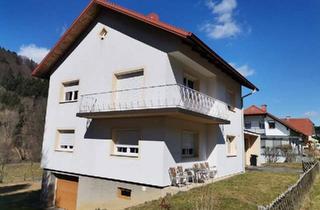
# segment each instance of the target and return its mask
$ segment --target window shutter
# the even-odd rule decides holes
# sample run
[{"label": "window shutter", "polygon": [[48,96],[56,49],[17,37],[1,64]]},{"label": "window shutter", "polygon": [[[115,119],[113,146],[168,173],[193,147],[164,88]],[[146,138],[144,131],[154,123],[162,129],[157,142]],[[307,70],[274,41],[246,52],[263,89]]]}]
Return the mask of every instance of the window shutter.
[{"label": "window shutter", "polygon": [[194,146],[194,133],[190,132],[183,132],[183,136],[182,147],[187,149],[192,148],[194,148],[195,144]]},{"label": "window shutter", "polygon": [[60,145],[73,145],[74,143],[75,136],[74,131],[60,131]]},{"label": "window shutter", "polygon": [[140,138],[139,132],[136,130],[118,130],[116,136],[116,142],[117,144],[130,145],[138,145],[138,142]]}]

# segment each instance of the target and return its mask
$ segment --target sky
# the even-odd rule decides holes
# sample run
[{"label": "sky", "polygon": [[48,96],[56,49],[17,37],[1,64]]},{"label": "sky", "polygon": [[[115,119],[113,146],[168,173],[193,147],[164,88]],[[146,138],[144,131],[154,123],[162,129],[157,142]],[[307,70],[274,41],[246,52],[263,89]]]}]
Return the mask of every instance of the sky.
[{"label": "sky", "polygon": [[[245,99],[245,106],[267,104],[269,112],[279,117],[309,117],[316,125],[320,125],[320,0],[312,0],[208,0],[112,0],[116,3],[144,14],[155,12],[159,15],[161,20],[189,31],[193,32],[216,52],[245,76],[261,90]],[[29,57],[39,62],[54,45],[65,31],[86,6],[90,0],[26,0],[22,1],[0,0],[0,45],[21,55]],[[245,88],[243,94],[250,92]]]}]

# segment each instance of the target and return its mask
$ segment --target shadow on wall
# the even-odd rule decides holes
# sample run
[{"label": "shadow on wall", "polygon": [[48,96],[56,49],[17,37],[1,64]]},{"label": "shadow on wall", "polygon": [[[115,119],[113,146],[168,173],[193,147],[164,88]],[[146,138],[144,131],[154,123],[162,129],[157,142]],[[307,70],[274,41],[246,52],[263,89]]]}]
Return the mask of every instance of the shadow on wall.
[{"label": "shadow on wall", "polygon": [[164,137],[164,129],[163,131],[164,123],[163,118],[131,118],[109,119],[94,119],[88,124],[87,129],[84,136],[84,140],[88,140],[92,139],[99,140],[108,140],[112,139],[112,129],[135,129],[139,130],[141,134],[141,139],[139,140],[146,141],[163,141]]},{"label": "shadow on wall", "polygon": [[174,142],[169,140],[164,142],[166,143],[165,144],[176,164],[182,163],[195,162],[202,162],[207,161],[214,151],[217,145],[220,144],[222,145],[226,143],[224,137],[223,132],[218,124],[215,125],[206,125],[207,127],[206,131],[207,133],[204,139],[200,142],[199,143],[199,153],[197,157],[193,158],[182,158],[182,145],[181,138],[177,139],[176,138]]}]

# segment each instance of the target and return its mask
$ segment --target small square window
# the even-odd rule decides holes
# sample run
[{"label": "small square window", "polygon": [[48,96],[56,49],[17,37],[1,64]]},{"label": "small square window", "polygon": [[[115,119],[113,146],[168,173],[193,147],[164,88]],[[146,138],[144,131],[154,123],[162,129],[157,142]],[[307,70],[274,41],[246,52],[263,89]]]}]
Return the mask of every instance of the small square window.
[{"label": "small square window", "polygon": [[65,82],[61,85],[63,85],[63,98],[60,100],[63,102],[76,102],[78,99],[79,81],[77,80],[75,81]]},{"label": "small square window", "polygon": [[130,189],[129,189],[118,187],[118,197],[126,199],[131,199],[132,190]]},{"label": "small square window", "polygon": [[57,148],[55,149],[62,151],[73,151],[74,147],[75,135],[75,131],[73,130],[58,130]]},{"label": "small square window", "polygon": [[269,129],[275,129],[275,121],[270,121],[268,123],[269,125]]}]

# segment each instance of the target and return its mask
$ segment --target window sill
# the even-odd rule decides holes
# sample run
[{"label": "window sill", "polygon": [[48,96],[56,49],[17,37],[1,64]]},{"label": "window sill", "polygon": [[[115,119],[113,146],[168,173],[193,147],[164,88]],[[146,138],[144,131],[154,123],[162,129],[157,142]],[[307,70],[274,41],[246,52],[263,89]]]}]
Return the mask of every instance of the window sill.
[{"label": "window sill", "polygon": [[62,152],[69,153],[73,153],[73,150],[68,150],[58,149],[53,150],[56,152]]},{"label": "window sill", "polygon": [[228,154],[227,157],[237,157],[237,155],[235,154]]},{"label": "window sill", "polygon": [[139,155],[135,155],[133,156],[122,154],[124,155],[120,154],[110,154],[110,156],[116,157],[120,157],[131,158],[135,159],[139,158]]},{"label": "window sill", "polygon": [[59,104],[63,104],[74,103],[78,102],[78,100],[73,100],[71,101],[60,101]]}]

